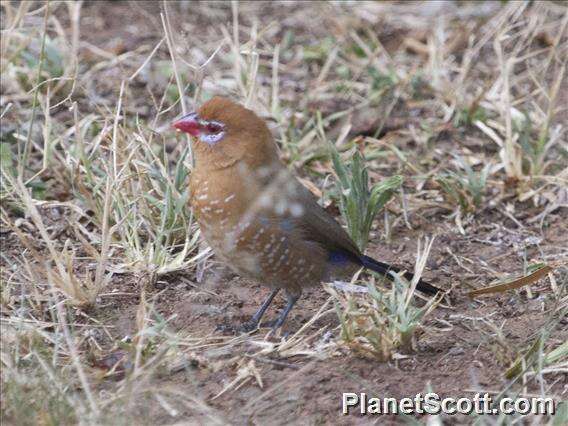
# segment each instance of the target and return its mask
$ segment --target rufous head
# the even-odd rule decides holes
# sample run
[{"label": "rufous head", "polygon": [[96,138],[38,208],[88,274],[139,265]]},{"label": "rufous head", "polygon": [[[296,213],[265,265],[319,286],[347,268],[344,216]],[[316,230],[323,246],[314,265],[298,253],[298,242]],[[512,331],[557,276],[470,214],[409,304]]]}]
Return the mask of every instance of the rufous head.
[{"label": "rufous head", "polygon": [[171,125],[179,131],[187,133],[193,136],[197,167],[226,167],[242,159],[251,166],[263,162],[277,160],[276,148],[272,136],[265,122],[252,111],[226,98],[217,96],[204,103],[198,111],[185,115]]}]

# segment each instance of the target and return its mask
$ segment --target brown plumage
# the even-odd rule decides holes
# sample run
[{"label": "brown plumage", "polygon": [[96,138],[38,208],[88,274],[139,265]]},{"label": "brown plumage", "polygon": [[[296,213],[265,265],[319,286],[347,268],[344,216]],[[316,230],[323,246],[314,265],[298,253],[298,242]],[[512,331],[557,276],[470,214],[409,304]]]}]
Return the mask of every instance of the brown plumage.
[{"label": "brown plumage", "polygon": [[[203,105],[197,113],[188,114],[174,123],[174,127],[194,136],[195,165],[190,182],[190,201],[204,237],[217,256],[238,274],[258,281],[273,288],[273,292],[248,324],[249,329],[256,326],[279,289],[286,290],[288,304],[273,326],[280,327],[304,288],[334,277],[347,276],[363,266],[389,276],[388,271],[399,269],[362,255],[347,233],[316,201],[310,192],[299,183],[279,160],[277,148],[266,123],[253,112],[225,98],[215,97]],[[437,293],[438,289],[421,280],[416,288],[431,294]]]}]

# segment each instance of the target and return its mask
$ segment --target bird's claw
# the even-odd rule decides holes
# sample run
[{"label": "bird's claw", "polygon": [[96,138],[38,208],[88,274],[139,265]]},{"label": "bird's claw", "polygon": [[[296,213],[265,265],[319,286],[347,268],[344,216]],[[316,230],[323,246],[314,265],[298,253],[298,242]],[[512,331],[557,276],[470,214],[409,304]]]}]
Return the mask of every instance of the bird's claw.
[{"label": "bird's claw", "polygon": [[227,332],[234,334],[236,333],[237,329],[234,325],[229,323],[230,324],[218,324],[215,328],[216,331]]},{"label": "bird's claw", "polygon": [[259,325],[259,321],[257,321],[250,320],[243,323],[239,326],[238,325],[237,330],[244,333],[248,333],[258,329]]}]

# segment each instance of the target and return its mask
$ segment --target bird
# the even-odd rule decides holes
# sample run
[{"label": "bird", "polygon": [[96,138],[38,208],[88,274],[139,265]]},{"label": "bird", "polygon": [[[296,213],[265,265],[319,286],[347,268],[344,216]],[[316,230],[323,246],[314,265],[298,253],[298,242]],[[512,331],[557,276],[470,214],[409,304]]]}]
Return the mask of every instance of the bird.
[{"label": "bird", "polygon": [[[191,173],[189,187],[189,201],[202,235],[217,257],[238,275],[254,280],[271,288],[270,294],[250,320],[241,325],[240,330],[249,331],[257,329],[264,314],[279,291],[284,290],[287,303],[272,325],[273,330],[280,329],[305,288],[330,280],[348,276],[363,267],[393,279],[389,271],[400,272],[400,268],[377,260],[363,254],[343,227],[320,205],[310,191],[299,182],[280,159],[277,145],[265,121],[252,111],[226,97],[216,96],[205,102],[197,111],[182,116],[171,124],[176,130],[191,135],[194,158],[194,167]],[[442,290],[423,280],[419,280],[416,289],[430,295],[438,294]],[[403,276],[410,281],[414,276],[406,271]]]}]

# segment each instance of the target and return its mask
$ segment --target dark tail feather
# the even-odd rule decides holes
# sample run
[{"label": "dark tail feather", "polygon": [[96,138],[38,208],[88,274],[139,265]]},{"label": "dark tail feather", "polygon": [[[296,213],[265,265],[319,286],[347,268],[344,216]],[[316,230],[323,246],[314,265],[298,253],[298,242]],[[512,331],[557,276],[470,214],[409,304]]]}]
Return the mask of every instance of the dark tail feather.
[{"label": "dark tail feather", "polygon": [[[372,270],[383,275],[393,281],[393,278],[389,271],[400,272],[400,268],[390,265],[386,263],[380,262],[366,255],[362,255],[359,259],[364,267]],[[425,281],[420,279],[417,284],[417,289],[422,292],[430,295],[434,295],[442,291],[442,290]],[[413,278],[413,274],[406,272],[402,276],[410,282]]]}]

